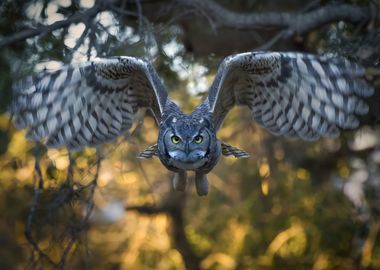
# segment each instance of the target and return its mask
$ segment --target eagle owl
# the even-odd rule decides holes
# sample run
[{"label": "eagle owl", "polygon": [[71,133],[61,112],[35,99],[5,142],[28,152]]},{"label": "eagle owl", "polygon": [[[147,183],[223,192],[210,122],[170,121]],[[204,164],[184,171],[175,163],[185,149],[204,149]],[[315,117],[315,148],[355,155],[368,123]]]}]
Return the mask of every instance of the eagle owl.
[{"label": "eagle owl", "polygon": [[11,110],[17,128],[28,128],[27,138],[33,140],[46,139],[47,146],[54,147],[66,146],[71,150],[76,150],[86,146],[95,146],[113,139],[131,128],[133,118],[139,108],[145,107],[151,109],[158,123],[159,133],[157,143],[141,152],[138,157],[147,159],[157,155],[164,166],[174,173],[173,184],[174,190],[184,190],[187,182],[186,171],[194,171],[196,188],[198,195],[206,195],[208,191],[207,173],[216,165],[221,155],[232,155],[239,158],[249,156],[246,152],[218,140],[216,134],[228,112],[236,105],[243,105],[248,107],[255,121],[275,135],[283,135],[289,137],[299,137],[306,140],[315,140],[323,136],[338,136],[340,127],[350,129],[358,127],[359,122],[356,116],[368,113],[368,105],[360,98],[372,96],[373,90],[361,78],[365,72],[362,67],[343,58],[328,55],[320,56],[301,53],[279,52],[249,52],[229,56],[221,63],[210,89],[208,97],[189,115],[185,114],[168,96],[165,88],[152,65],[142,59],[131,57],[121,57],[97,60],[77,65],[68,65],[56,71],[43,73],[20,81],[14,85],[13,93],[14,97]]}]

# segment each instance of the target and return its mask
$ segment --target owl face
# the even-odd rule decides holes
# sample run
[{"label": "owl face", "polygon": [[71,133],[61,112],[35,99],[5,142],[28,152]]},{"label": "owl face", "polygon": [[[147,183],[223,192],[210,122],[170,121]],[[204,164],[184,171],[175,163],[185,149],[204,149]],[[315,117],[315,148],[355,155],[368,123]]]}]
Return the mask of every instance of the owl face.
[{"label": "owl face", "polygon": [[193,119],[190,117],[185,117],[179,120],[174,116],[169,122],[166,129],[160,134],[159,139],[162,141],[160,155],[165,155],[164,159],[161,158],[164,164],[175,169],[184,170],[197,170],[206,164],[208,160],[207,156],[210,151],[211,144],[210,143],[215,135],[210,130],[207,122],[203,118],[199,119]]}]

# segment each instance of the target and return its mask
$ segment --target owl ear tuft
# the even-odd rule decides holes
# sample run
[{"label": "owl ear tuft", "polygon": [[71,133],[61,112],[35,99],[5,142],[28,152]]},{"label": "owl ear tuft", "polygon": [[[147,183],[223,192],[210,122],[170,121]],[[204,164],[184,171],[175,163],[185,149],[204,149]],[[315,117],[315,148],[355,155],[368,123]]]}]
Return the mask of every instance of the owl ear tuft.
[{"label": "owl ear tuft", "polygon": [[153,145],[148,147],[141,152],[137,155],[137,158],[142,159],[149,159],[153,157],[154,156],[158,156],[158,148],[157,144],[155,144]]},{"label": "owl ear tuft", "polygon": [[243,150],[230,145],[230,144],[223,142],[221,142],[222,152],[223,155],[225,156],[229,156],[233,155],[236,158],[249,158],[250,156],[251,155],[247,152]]}]

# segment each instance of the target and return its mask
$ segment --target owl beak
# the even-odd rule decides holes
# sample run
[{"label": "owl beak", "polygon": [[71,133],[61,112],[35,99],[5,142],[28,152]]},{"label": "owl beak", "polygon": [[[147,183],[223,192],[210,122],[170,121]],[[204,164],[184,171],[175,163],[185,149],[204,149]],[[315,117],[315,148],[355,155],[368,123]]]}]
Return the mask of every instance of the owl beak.
[{"label": "owl beak", "polygon": [[189,149],[189,142],[186,142],[185,149],[186,156],[187,155],[189,155],[190,154]]}]

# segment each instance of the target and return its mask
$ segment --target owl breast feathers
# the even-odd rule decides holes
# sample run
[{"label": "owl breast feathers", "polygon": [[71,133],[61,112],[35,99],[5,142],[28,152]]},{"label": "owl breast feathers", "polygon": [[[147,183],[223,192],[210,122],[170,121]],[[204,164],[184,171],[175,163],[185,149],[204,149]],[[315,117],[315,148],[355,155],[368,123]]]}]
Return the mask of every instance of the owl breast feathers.
[{"label": "owl breast feathers", "polygon": [[203,195],[208,193],[207,173],[215,166],[221,155],[240,157],[247,157],[248,153],[216,139],[216,134],[227,114],[234,105],[242,105],[248,107],[255,121],[273,134],[289,137],[299,137],[305,140],[316,140],[322,136],[335,137],[339,135],[340,128],[351,129],[358,127],[359,123],[357,116],[366,114],[369,108],[362,98],[373,95],[373,90],[362,78],[365,69],[343,58],[330,55],[317,56],[309,54],[280,52],[248,52],[227,57],[221,64],[209,92],[209,96],[189,115],[184,114],[176,104],[171,101],[153,66],[144,60],[132,57],[121,57],[106,59],[100,59],[78,65],[68,65],[56,71],[43,73],[20,81],[13,86],[14,97],[11,110],[16,128],[28,128],[27,138],[33,140],[45,140],[48,146],[55,147],[65,146],[72,150],[77,150],[87,146],[95,146],[112,140],[130,129],[137,110],[142,107],[151,109],[159,127],[159,134],[157,144],[149,147],[140,153],[138,157],[147,158],[158,156],[165,167],[174,172],[173,187],[177,190],[184,190],[187,182],[186,171],[195,171],[195,182],[198,194]]}]

